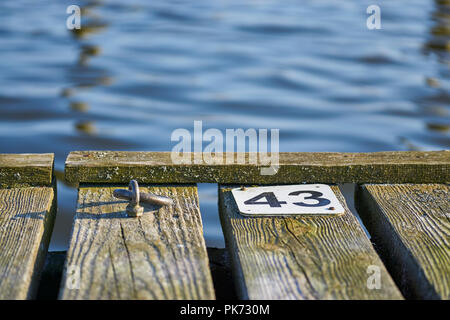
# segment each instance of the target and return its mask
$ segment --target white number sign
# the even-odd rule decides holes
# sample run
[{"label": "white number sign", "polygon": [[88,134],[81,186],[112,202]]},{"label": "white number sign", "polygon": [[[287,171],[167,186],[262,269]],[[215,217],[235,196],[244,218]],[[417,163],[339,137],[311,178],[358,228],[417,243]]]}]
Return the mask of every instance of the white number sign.
[{"label": "white number sign", "polygon": [[232,189],[232,193],[241,214],[250,216],[257,215],[261,216],[284,215],[332,215],[344,213],[344,209],[340,202],[330,187],[330,186],[322,184],[303,184],[301,185],[289,185],[241,188]]}]

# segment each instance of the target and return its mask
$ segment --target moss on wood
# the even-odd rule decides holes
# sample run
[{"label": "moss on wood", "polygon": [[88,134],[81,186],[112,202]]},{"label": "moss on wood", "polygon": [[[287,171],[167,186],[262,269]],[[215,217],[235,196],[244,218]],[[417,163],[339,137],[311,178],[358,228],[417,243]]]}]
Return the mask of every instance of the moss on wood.
[{"label": "moss on wood", "polygon": [[50,186],[52,183],[52,174],[54,162],[54,154],[0,154],[0,188],[8,188],[32,186]]},{"label": "moss on wood", "polygon": [[[141,183],[250,183],[262,184],[303,183],[444,183],[450,181],[450,151],[416,152],[341,153],[280,153],[279,170],[275,175],[261,175],[261,168],[268,166],[249,164],[247,153],[245,164],[193,164],[173,164],[170,152],[125,152],[103,151],[83,151],[70,153],[66,161],[65,175],[68,182],[93,183],[126,183],[135,178]],[[195,155],[191,154],[191,160]]]}]

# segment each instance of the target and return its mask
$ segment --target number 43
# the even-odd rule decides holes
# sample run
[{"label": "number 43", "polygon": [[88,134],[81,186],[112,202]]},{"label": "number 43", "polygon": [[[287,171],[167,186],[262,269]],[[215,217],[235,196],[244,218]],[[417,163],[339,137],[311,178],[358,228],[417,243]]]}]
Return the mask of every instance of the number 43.
[{"label": "number 43", "polygon": [[[325,206],[331,203],[329,199],[321,197],[323,193],[316,191],[305,190],[301,191],[294,191],[288,194],[291,196],[298,196],[301,194],[309,194],[310,196],[303,198],[306,200],[315,200],[317,203],[312,204],[301,202],[293,202],[294,205],[306,207],[318,207]],[[281,207],[282,204],[287,204],[287,202],[278,200],[273,192],[264,192],[250,199],[245,201],[244,204],[249,205],[268,205],[271,207]],[[265,201],[257,201],[264,198],[267,200]]]}]

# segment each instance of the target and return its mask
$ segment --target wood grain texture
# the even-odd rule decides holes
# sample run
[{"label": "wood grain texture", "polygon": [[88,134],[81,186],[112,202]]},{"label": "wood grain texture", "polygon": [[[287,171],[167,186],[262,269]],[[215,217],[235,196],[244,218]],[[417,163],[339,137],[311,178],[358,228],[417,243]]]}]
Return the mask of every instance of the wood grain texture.
[{"label": "wood grain texture", "polygon": [[52,183],[52,175],[54,159],[54,154],[0,154],[0,187],[5,188],[9,188],[21,186],[50,186]]},{"label": "wood grain texture", "polygon": [[[226,241],[233,262],[232,266],[240,298],[248,299],[402,299],[401,295],[380,260],[357,220],[349,210],[337,186],[331,186],[346,210],[344,214],[332,217],[245,217],[240,215],[229,187],[222,185],[219,189],[219,210]],[[379,267],[381,279],[381,289],[368,289],[367,282],[370,275],[367,268],[372,265]]]},{"label": "wood grain texture", "polygon": [[33,298],[36,292],[38,281],[47,250],[53,226],[56,208],[54,190],[50,187],[34,187],[26,188],[0,189],[0,299],[20,299]]},{"label": "wood grain texture", "polygon": [[[173,206],[163,207],[156,211],[150,206],[146,206],[143,217],[134,218],[128,217],[125,211],[127,202],[113,197],[113,189],[118,188],[126,188],[126,186],[87,186],[81,185],[79,189],[77,209],[60,292],[60,299],[215,299],[214,291],[202,229],[202,224],[196,186],[189,185],[165,186],[141,186],[141,192],[151,192],[171,197],[175,202]],[[80,268],[80,289],[70,289],[72,278],[68,277],[68,267],[73,269]]]},{"label": "wood grain texture", "polygon": [[448,185],[430,184],[423,185],[369,185],[361,186],[357,193],[357,200],[358,210],[364,222],[383,256],[388,268],[407,298],[432,299],[450,299],[450,194]]},{"label": "wood grain texture", "polygon": [[249,154],[245,154],[244,164],[237,164],[237,153],[235,164],[225,164],[224,160],[218,164],[194,163],[194,153],[190,154],[189,159],[185,164],[173,164],[170,152],[126,152],[104,151],[79,151],[70,153],[66,161],[65,173],[67,181],[74,183],[79,182],[94,183],[127,183],[132,179],[136,179],[143,183],[210,183],[233,184],[244,183],[253,184],[318,183],[416,183],[445,183],[450,181],[450,151],[416,152],[341,153],[279,153],[279,171],[273,175],[261,175],[261,168],[269,165],[260,165],[257,158],[256,164],[250,163]]}]

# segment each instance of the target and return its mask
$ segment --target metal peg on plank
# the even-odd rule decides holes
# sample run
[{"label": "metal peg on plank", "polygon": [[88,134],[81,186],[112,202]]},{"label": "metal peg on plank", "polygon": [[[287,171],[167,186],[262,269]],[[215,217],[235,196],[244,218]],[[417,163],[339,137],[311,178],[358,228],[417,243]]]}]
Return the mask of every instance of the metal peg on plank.
[{"label": "metal peg on plank", "polygon": [[130,201],[126,208],[127,215],[133,217],[143,216],[144,208],[140,206],[140,202],[159,205],[162,206],[174,204],[171,198],[151,193],[146,193],[140,192],[138,182],[135,180],[131,180],[129,184],[128,190],[122,189],[116,189],[113,193],[114,197]]}]

